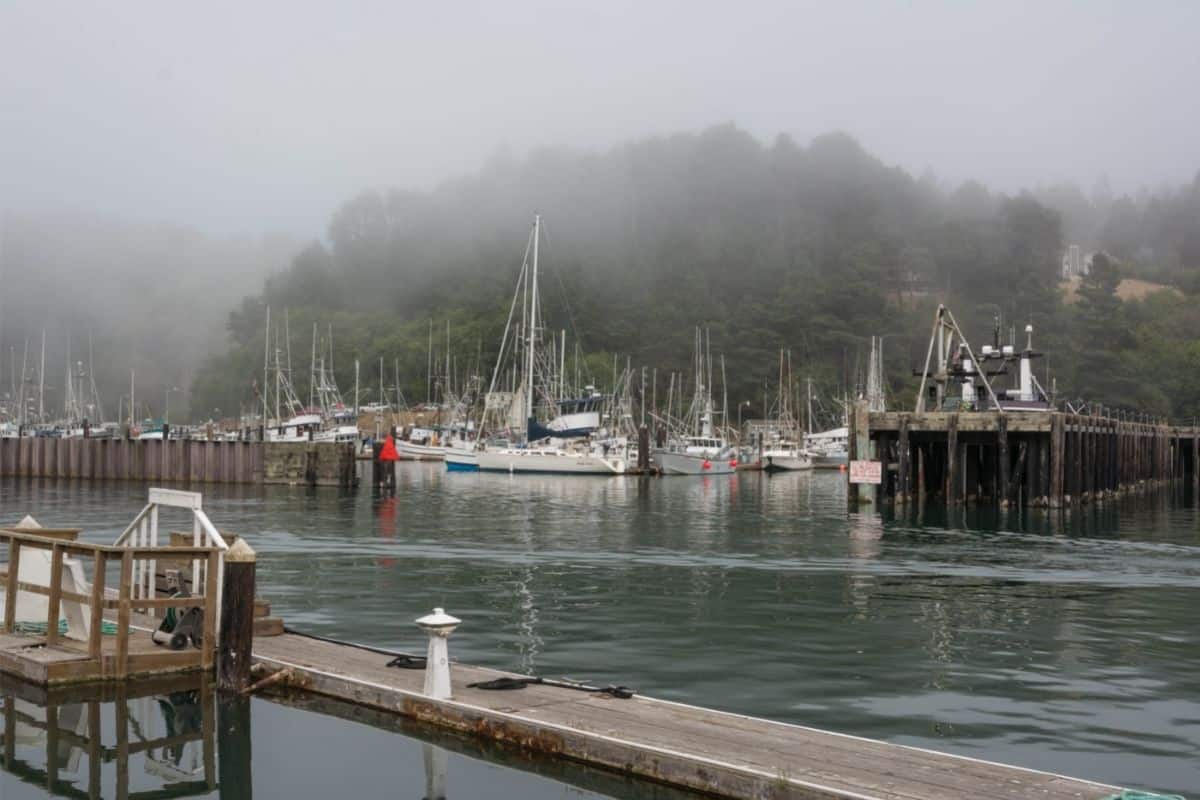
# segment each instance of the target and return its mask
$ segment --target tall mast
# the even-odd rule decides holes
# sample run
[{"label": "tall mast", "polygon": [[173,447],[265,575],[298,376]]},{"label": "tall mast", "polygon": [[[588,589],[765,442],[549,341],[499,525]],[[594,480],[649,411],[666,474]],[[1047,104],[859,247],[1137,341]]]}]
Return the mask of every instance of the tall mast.
[{"label": "tall mast", "polygon": [[22,376],[20,390],[20,421],[23,426],[27,421],[27,412],[26,405],[25,388],[27,381],[27,369],[28,347],[29,343],[28,336],[25,337],[24,348],[21,372]]},{"label": "tall mast", "polygon": [[45,353],[45,340],[46,336],[45,331],[43,327],[42,338],[41,355],[39,373],[38,417],[39,424],[44,422],[44,387]]},{"label": "tall mast", "polygon": [[399,411],[401,407],[400,399],[401,397],[399,379],[398,362],[398,358],[394,358],[394,374],[395,388],[397,400],[397,411]]},{"label": "tall mast", "polygon": [[317,366],[316,352],[317,350],[317,322],[314,321],[313,325],[312,344],[310,367],[310,382],[309,405],[311,409],[314,405],[314,391],[318,379],[316,374]]},{"label": "tall mast", "polygon": [[451,363],[451,338],[450,334],[451,326],[451,322],[447,318],[446,329],[446,339],[447,343],[446,354],[446,382],[443,388],[443,393],[448,403],[453,392],[453,377]]},{"label": "tall mast", "polygon": [[428,355],[427,356],[427,405],[432,402],[432,378],[433,358],[432,354],[433,334],[433,319],[430,317],[429,324]]},{"label": "tall mast", "polygon": [[290,380],[292,373],[292,366],[290,340],[289,310],[285,305],[285,345],[286,353],[287,373]]},{"label": "tall mast", "polygon": [[360,367],[359,360],[355,358],[355,382],[354,405],[356,424],[357,426],[357,418],[359,414],[359,408],[360,404],[359,399],[359,375]]},{"label": "tall mast", "polygon": [[[281,406],[282,380],[283,377],[281,367],[280,351],[278,339],[278,330],[276,327],[275,350],[275,387],[276,391],[275,396],[275,417],[278,424],[282,424]],[[285,319],[286,317],[286,308],[285,310]]]},{"label": "tall mast", "polygon": [[130,429],[132,430],[135,420],[135,370],[131,369],[130,388],[129,413],[129,421]]},{"label": "tall mast", "polygon": [[262,385],[262,392],[263,406],[262,423],[265,428],[268,424],[268,391],[269,361],[270,331],[270,308],[268,304],[266,308],[266,318],[264,342],[264,379]]},{"label": "tall mast", "polygon": [[527,370],[526,379],[526,394],[528,406],[527,420],[535,416],[534,387],[535,340],[537,325],[537,277],[539,257],[540,223],[540,215],[535,215],[534,228],[533,255],[529,310],[529,329]]},{"label": "tall mast", "polygon": [[808,433],[811,437],[813,431],[812,392],[812,380],[810,375],[807,379],[807,417]]}]

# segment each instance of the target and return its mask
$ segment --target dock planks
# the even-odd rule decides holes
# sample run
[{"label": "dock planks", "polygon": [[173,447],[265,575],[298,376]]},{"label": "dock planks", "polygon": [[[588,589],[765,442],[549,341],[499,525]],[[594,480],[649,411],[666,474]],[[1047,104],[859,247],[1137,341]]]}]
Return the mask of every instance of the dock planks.
[{"label": "dock planks", "polygon": [[1117,787],[872,740],[641,697],[626,700],[546,686],[499,692],[465,688],[467,684],[509,674],[455,663],[452,667],[453,700],[437,702],[421,695],[424,671],[387,668],[388,657],[367,650],[287,634],[254,643],[255,660],[273,669],[292,668],[299,686],[314,692],[532,749],[694,790],[738,798],[836,798],[840,800],[956,800],[965,796],[982,800],[1096,800],[1121,791]]}]

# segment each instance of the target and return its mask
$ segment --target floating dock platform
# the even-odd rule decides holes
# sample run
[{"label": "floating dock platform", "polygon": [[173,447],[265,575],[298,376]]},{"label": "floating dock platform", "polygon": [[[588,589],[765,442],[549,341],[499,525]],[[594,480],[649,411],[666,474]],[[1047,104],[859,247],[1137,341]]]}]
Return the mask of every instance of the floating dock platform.
[{"label": "floating dock platform", "polygon": [[291,634],[255,641],[254,659],[273,673],[287,669],[289,686],[537,751],[716,796],[738,798],[861,800],[1029,800],[1098,800],[1121,792],[1117,787],[963,757],[644,697],[626,699],[541,684],[504,692],[467,688],[468,684],[517,675],[452,663],[452,699],[434,701],[423,693],[424,671],[387,668],[390,657],[374,651]]}]

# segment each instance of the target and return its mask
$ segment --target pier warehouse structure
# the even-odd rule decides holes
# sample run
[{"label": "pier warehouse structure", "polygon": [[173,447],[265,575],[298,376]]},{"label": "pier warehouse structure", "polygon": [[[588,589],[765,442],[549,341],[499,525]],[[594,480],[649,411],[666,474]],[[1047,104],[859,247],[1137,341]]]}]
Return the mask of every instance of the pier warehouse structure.
[{"label": "pier warehouse structure", "polygon": [[[949,310],[939,305],[929,343],[916,404],[914,412],[872,412],[865,399],[857,402],[849,421],[849,441],[848,504],[851,511],[881,503],[905,503],[939,499],[947,504],[982,503],[1059,508],[1186,480],[1200,493],[1200,428],[1174,426],[1148,415],[1094,408],[1058,407],[1052,392],[1038,382],[1032,366],[1041,355],[1033,349],[1033,326],[1025,326],[1026,346],[1018,352],[1014,344],[1001,345],[998,328],[993,342],[975,353]],[[877,463],[878,471],[856,467]]]}]

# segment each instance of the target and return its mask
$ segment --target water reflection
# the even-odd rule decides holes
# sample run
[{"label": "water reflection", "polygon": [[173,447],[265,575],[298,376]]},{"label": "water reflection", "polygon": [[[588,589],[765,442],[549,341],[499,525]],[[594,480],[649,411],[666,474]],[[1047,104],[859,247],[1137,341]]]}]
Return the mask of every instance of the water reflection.
[{"label": "water reflection", "polygon": [[[27,784],[44,787],[48,795],[58,797],[174,798],[210,796],[220,784],[216,768],[216,712],[208,682],[146,681],[131,686],[54,689],[39,688],[0,674],[0,693],[3,697],[3,770]],[[245,774],[249,774],[248,729],[241,732],[246,739],[231,741],[231,760],[246,758]]]},{"label": "water reflection", "polygon": [[473,739],[382,712],[301,693],[254,699],[218,696],[201,679],[141,681],[129,685],[43,689],[0,674],[0,737],[0,796],[7,800],[42,798],[145,800],[180,798],[251,800],[254,795],[302,800],[335,797],[420,797],[432,800],[484,797],[518,797],[541,800],[567,796],[595,800],[613,796],[643,800],[696,800],[692,794],[621,777],[612,773],[541,756],[500,743]]}]

